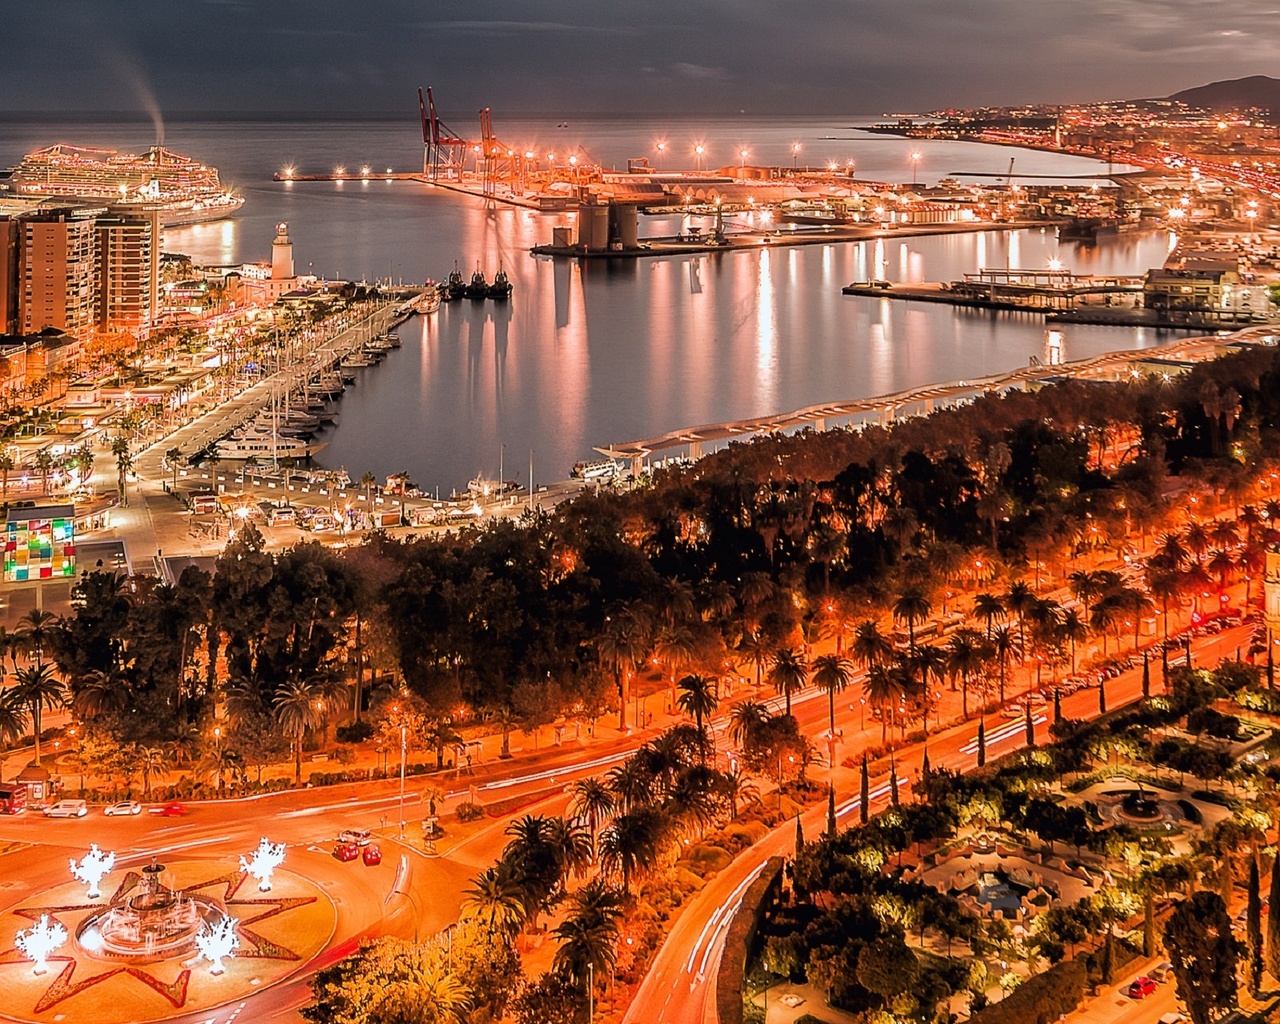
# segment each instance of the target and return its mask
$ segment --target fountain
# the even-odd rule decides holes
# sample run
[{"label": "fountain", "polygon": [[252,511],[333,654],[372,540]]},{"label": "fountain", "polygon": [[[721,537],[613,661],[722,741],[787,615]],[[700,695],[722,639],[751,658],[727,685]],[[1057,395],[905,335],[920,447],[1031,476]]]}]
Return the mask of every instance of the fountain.
[{"label": "fountain", "polygon": [[102,880],[113,868],[115,861],[115,852],[103,855],[96,843],[91,845],[89,853],[78,864],[74,859],[70,859],[70,870],[73,877],[89,886],[87,896],[91,900],[100,898],[101,894],[99,887]]},{"label": "fountain", "polygon": [[14,942],[16,947],[33,961],[33,974],[38,976],[47,973],[47,958],[65,943],[67,936],[67,931],[60,923],[54,922],[51,926],[48,914],[42,914],[38,923],[31,928],[17,932]]},{"label": "fountain", "polygon": [[119,959],[171,957],[189,951],[196,943],[197,934],[205,924],[223,916],[222,909],[202,896],[192,896],[169,889],[161,881],[164,865],[153,862],[141,870],[142,880],[133,893],[102,911],[86,917],[77,930],[76,939],[82,949],[100,956]]}]

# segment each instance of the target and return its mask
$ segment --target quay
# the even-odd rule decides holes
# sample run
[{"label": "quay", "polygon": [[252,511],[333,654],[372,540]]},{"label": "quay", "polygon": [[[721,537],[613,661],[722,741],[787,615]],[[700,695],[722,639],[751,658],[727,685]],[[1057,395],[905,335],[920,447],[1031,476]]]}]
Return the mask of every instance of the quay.
[{"label": "quay", "polygon": [[817,227],[797,227],[769,232],[749,231],[707,236],[696,238],[670,236],[647,239],[634,246],[602,249],[571,245],[540,245],[530,248],[531,255],[561,259],[612,260],[633,260],[654,257],[701,255],[718,252],[840,243],[882,239],[1014,230],[1057,225],[1058,221],[1031,221],[971,222],[893,225],[881,224],[840,224]]},{"label": "quay", "polygon": [[841,288],[845,295],[945,304],[957,307],[1041,314],[1049,324],[1080,324],[1172,330],[1212,331],[1261,321],[1251,317],[1232,320],[1191,311],[1144,308],[1141,304],[1145,277],[1108,275],[1079,275],[1060,270],[1003,270],[983,269],[955,281],[905,284],[885,281],[858,281]]},{"label": "quay", "polygon": [[818,404],[778,414],[675,430],[659,436],[596,447],[596,451],[612,459],[629,460],[634,477],[641,475],[644,460],[658,453],[684,449],[691,460],[702,458],[716,442],[739,440],[801,428],[823,431],[839,425],[857,429],[870,424],[888,425],[901,416],[926,415],[939,408],[969,403],[981,395],[1040,386],[1062,378],[1113,380],[1155,372],[1174,372],[1215,356],[1223,350],[1245,344],[1274,344],[1277,328],[1257,325],[1226,336],[1204,336],[1180,339],[1149,348],[1120,350],[1062,364],[1043,364],[1037,359],[1026,367],[982,378],[919,386],[889,395]]}]

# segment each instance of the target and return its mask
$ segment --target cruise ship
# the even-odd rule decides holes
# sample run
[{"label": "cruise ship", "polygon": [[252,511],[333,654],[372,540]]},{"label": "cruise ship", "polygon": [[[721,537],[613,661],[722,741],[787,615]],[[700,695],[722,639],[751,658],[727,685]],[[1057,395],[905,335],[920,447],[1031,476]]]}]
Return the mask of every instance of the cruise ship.
[{"label": "cruise ship", "polygon": [[115,150],[58,144],[28,154],[12,172],[9,182],[13,191],[23,195],[84,200],[108,204],[117,212],[157,212],[162,225],[171,226],[220,219],[234,215],[243,205],[245,198],[222,184],[217,170],[157,145],[141,155],[122,153]]}]

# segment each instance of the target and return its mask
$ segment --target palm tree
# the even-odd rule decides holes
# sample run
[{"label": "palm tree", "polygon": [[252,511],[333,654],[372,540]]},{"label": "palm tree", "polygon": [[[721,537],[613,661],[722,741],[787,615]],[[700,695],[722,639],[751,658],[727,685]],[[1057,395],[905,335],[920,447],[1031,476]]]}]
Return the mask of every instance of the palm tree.
[{"label": "palm tree", "polygon": [[631,610],[627,609],[609,619],[606,627],[596,640],[597,653],[602,662],[615,672],[620,700],[619,705],[619,729],[625,732],[628,728],[626,722],[626,708],[630,695],[630,678],[633,671],[645,654],[647,646],[643,628],[638,618]]},{"label": "palm tree", "polygon": [[151,776],[164,774],[169,769],[169,759],[165,749],[157,747],[141,747],[138,752],[137,766],[142,777],[144,798],[149,797],[151,792]]},{"label": "palm tree", "polygon": [[813,663],[814,671],[812,679],[813,683],[828,694],[829,702],[829,733],[833,741],[835,736],[834,719],[834,698],[836,694],[845,690],[852,680],[854,672],[852,661],[848,658],[838,655],[832,654],[818,657]]},{"label": "palm tree", "polygon": [[740,770],[721,773],[719,777],[719,786],[722,797],[729,801],[731,817],[737,818],[739,801],[747,800],[755,802],[759,801],[758,786]]},{"label": "palm tree", "polygon": [[699,674],[691,674],[681,679],[677,685],[679,696],[675,704],[682,711],[694,718],[696,727],[700,734],[704,734],[704,721],[710,718],[718,706],[719,700],[716,694],[716,684],[714,680]]},{"label": "palm tree", "polygon": [[1103,656],[1106,657],[1107,637],[1108,632],[1114,631],[1124,613],[1120,598],[1116,595],[1108,595],[1097,602],[1090,615],[1089,624],[1094,632],[1101,634],[1103,641]]},{"label": "palm tree", "polygon": [[1076,656],[1077,644],[1085,641],[1089,633],[1089,627],[1084,617],[1078,609],[1070,608],[1063,612],[1058,627],[1061,638],[1070,644],[1071,658],[1071,672],[1073,676],[1076,671]]},{"label": "palm tree", "polygon": [[52,666],[38,662],[37,664],[25,666],[15,673],[16,684],[12,689],[12,699],[24,705],[31,723],[34,746],[35,763],[38,767],[41,759],[40,742],[42,711],[55,710],[64,706],[66,698],[66,686],[55,674]]},{"label": "palm tree", "polygon": [[51,452],[47,449],[41,449],[35,453],[33,460],[34,467],[41,475],[43,492],[47,494],[49,489],[49,476],[55,466],[55,461]]},{"label": "palm tree", "polygon": [[901,697],[901,687],[886,664],[878,663],[869,668],[863,684],[867,702],[873,707],[880,710],[882,726],[882,746],[887,740],[887,730],[889,718],[889,710]]},{"label": "palm tree", "polygon": [[303,738],[308,730],[318,728],[324,720],[319,690],[312,681],[294,679],[280,685],[272,702],[272,712],[278,727],[293,742],[295,758],[295,785],[301,786],[301,765]]},{"label": "palm tree", "polygon": [[[22,736],[28,727],[28,714],[26,705],[14,688],[0,691],[0,744],[12,743]],[[4,764],[0,759],[0,768]]]},{"label": "palm tree", "polygon": [[915,649],[915,626],[927,619],[932,609],[931,603],[920,588],[912,586],[903,590],[895,602],[893,608],[893,617],[896,622],[905,622],[908,630],[910,648]]},{"label": "palm tree", "polygon": [[1020,639],[1009,626],[999,626],[992,632],[991,641],[992,656],[998,667],[999,698],[1002,705],[1007,697],[1005,685],[1008,670],[1013,661],[1022,655],[1023,647]]},{"label": "palm tree", "polygon": [[741,748],[745,743],[753,730],[768,720],[769,716],[768,710],[765,704],[755,701],[748,700],[736,703],[733,707],[730,714],[730,735],[736,745]]},{"label": "palm tree", "polygon": [[116,459],[117,471],[117,484],[122,506],[127,506],[127,477],[133,466],[133,461],[130,440],[123,434],[119,434],[113,439],[110,450]]},{"label": "palm tree", "polygon": [[1164,639],[1167,641],[1169,637],[1169,610],[1171,601],[1176,602],[1181,590],[1180,573],[1175,570],[1159,571],[1153,571],[1149,568],[1146,574],[1146,581],[1149,589],[1154,598],[1160,602],[1162,614]]},{"label": "palm tree", "polygon": [[7,449],[0,451],[0,485],[2,485],[2,492],[3,496],[7,497],[7,486],[10,473],[17,467],[13,456]]},{"label": "palm tree", "polygon": [[38,664],[43,664],[45,647],[60,622],[56,615],[37,608],[32,609],[19,620],[16,636],[25,647],[29,656],[33,656]]},{"label": "palm tree", "polygon": [[611,768],[607,774],[609,790],[615,795],[617,808],[625,812],[634,810],[653,802],[656,781],[648,766],[641,758],[633,756],[622,763]]},{"label": "palm tree", "polygon": [[1030,586],[1023,580],[1019,579],[1013,582],[1004,597],[1005,607],[1018,616],[1019,626],[1019,641],[1024,650],[1026,645],[1025,630],[1025,617],[1038,599]]},{"label": "palm tree", "polygon": [[968,688],[970,678],[981,669],[986,660],[985,653],[986,644],[982,635],[974,629],[960,629],[952,636],[947,649],[946,667],[953,679],[958,676],[961,680],[963,717],[967,721],[969,717],[968,702]]},{"label": "palm tree", "polygon": [[1007,614],[1003,601],[996,595],[989,593],[981,593],[975,596],[973,612],[975,616],[985,621],[985,632],[988,639],[990,639],[994,623],[1005,621]]},{"label": "palm tree", "polygon": [[183,453],[180,447],[173,447],[165,451],[164,456],[170,467],[172,476],[171,479],[171,490],[176,492],[176,480],[179,464],[183,457]]},{"label": "palm tree", "polygon": [[460,918],[465,921],[473,920],[483,923],[490,938],[495,932],[508,937],[515,936],[526,921],[525,898],[523,888],[506,863],[501,861],[473,878],[470,887],[465,889]]},{"label": "palm tree", "polygon": [[553,962],[554,968],[565,973],[572,982],[586,986],[596,974],[602,977],[614,967],[617,959],[616,948],[620,921],[623,915],[621,894],[596,879],[573,896],[570,913],[553,932],[560,944]]},{"label": "palm tree", "polygon": [[762,685],[762,673],[772,658],[774,650],[774,646],[766,636],[757,630],[745,632],[737,646],[737,651],[744,656],[755,668],[755,683],[757,690]]},{"label": "palm tree", "polygon": [[664,625],[659,631],[654,643],[654,655],[667,669],[670,682],[670,702],[672,709],[677,707],[676,681],[678,673],[692,661],[695,649],[695,639],[689,628],[683,625]]},{"label": "palm tree", "polygon": [[[359,485],[365,492],[366,502],[371,512],[373,504],[372,492],[376,482],[376,478],[372,472],[366,471],[361,477],[359,481]],[[500,488],[503,483],[500,481]]]},{"label": "palm tree", "polygon": [[1073,597],[1083,605],[1085,618],[1089,616],[1091,601],[1101,595],[1100,582],[1096,573],[1085,570],[1077,570],[1068,577],[1068,584]]},{"label": "palm tree", "polygon": [[646,805],[618,816],[602,832],[600,840],[601,863],[608,873],[620,875],[624,893],[629,893],[631,881],[639,874],[645,873],[657,863],[661,855],[668,827],[664,813],[658,808]]},{"label": "palm tree", "polygon": [[872,620],[865,620],[856,627],[850,647],[851,654],[855,661],[868,669],[875,665],[886,663],[891,657],[894,650],[892,642],[881,632],[876,622]]},{"label": "palm tree", "polygon": [[585,874],[594,857],[594,837],[585,826],[576,820],[567,820],[562,817],[551,818],[547,831],[547,839],[552,849],[558,877],[558,889],[562,892],[567,881],[571,876],[580,878]]},{"label": "palm tree", "polygon": [[807,668],[802,654],[792,648],[783,648],[774,655],[767,679],[777,693],[784,695],[786,714],[791,715],[791,703],[793,694],[803,689],[807,678]]},{"label": "palm tree", "polygon": [[601,825],[611,817],[617,808],[617,802],[607,786],[597,777],[589,777],[580,780],[573,785],[569,809],[570,814],[586,823],[592,838],[593,848]]}]

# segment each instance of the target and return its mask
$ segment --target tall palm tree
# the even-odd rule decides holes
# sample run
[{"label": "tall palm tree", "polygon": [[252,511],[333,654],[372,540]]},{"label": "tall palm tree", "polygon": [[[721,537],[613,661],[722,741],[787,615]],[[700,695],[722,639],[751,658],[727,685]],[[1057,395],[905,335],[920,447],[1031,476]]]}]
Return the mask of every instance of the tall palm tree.
[{"label": "tall palm tree", "polygon": [[469,887],[464,892],[460,918],[465,921],[473,920],[484,924],[490,938],[495,932],[510,938],[520,931],[526,921],[525,896],[522,886],[505,862],[499,862],[473,878]]},{"label": "tall palm tree", "polygon": [[1020,579],[1013,582],[1004,597],[1004,602],[1007,609],[1017,615],[1019,627],[1019,641],[1022,647],[1026,648],[1025,621],[1027,614],[1038,600],[1037,596],[1028,583]]},{"label": "tall palm tree", "polygon": [[1077,570],[1068,577],[1068,586],[1074,598],[1081,603],[1086,619],[1089,615],[1091,603],[1096,597],[1101,596],[1100,581],[1096,573],[1085,570]]},{"label": "tall palm tree", "polygon": [[774,644],[761,632],[757,630],[744,633],[736,648],[753,666],[755,670],[755,684],[758,690],[762,683],[762,675],[765,668],[772,659],[774,651]]},{"label": "tall palm tree", "polygon": [[977,673],[985,662],[985,642],[982,634],[972,629],[960,629],[951,637],[947,649],[946,667],[953,679],[959,677],[961,681],[963,718],[967,721],[969,717],[968,700],[969,681],[973,675]]},{"label": "tall palm tree", "polygon": [[807,667],[802,654],[793,648],[783,648],[774,655],[767,679],[776,692],[784,696],[786,714],[791,715],[792,695],[804,688],[807,677]]},{"label": "tall palm tree", "polygon": [[[0,744],[12,743],[23,735],[28,727],[28,713],[26,705],[14,688],[0,690]],[[0,760],[0,768],[4,761]]]},{"label": "tall palm tree", "polygon": [[573,983],[587,986],[596,975],[602,978],[614,967],[617,958],[616,947],[620,922],[623,915],[621,894],[596,879],[574,895],[568,915],[554,931],[559,944],[553,962],[555,969],[565,972]]},{"label": "tall palm tree", "polygon": [[736,818],[738,813],[738,805],[740,801],[759,801],[758,786],[740,770],[721,773],[719,777],[719,786],[722,797],[729,802],[731,817]]},{"label": "tall palm tree", "polygon": [[613,815],[617,808],[617,802],[608,787],[597,777],[587,777],[576,782],[572,789],[572,795],[569,805],[569,812],[576,818],[585,822],[591,835],[594,849],[600,827]]},{"label": "tall palm tree", "polygon": [[7,498],[7,489],[9,476],[16,467],[16,464],[13,455],[7,450],[0,450],[0,489],[0,494]]},{"label": "tall palm tree", "polygon": [[914,650],[916,646],[915,637],[915,627],[927,619],[932,609],[931,603],[919,587],[911,586],[902,591],[893,605],[893,617],[896,622],[902,622],[907,625],[910,647]]},{"label": "tall palm tree", "polygon": [[295,757],[295,785],[301,786],[301,766],[303,738],[308,730],[318,728],[324,720],[322,700],[317,687],[311,680],[295,680],[285,681],[277,690],[272,703],[272,713],[277,725],[293,744]]},{"label": "tall palm tree", "polygon": [[166,751],[159,747],[149,746],[140,748],[138,752],[137,765],[143,781],[143,790],[144,798],[149,797],[151,792],[151,777],[162,775],[169,769],[169,757]]},{"label": "tall palm tree", "polygon": [[985,633],[989,640],[993,627],[996,622],[1004,622],[1007,614],[1003,601],[996,595],[984,592],[977,595],[974,600],[974,615],[985,621]]},{"label": "tall palm tree", "polygon": [[887,662],[893,655],[893,645],[890,639],[881,632],[876,622],[872,620],[865,620],[856,627],[850,647],[851,654],[856,662],[867,668]]},{"label": "tall palm tree", "polygon": [[1089,632],[1088,622],[1078,609],[1068,608],[1063,613],[1058,627],[1062,640],[1070,644],[1071,660],[1071,672],[1073,676],[1076,671],[1076,658],[1077,644],[1083,642],[1088,638]]},{"label": "tall palm tree", "polygon": [[600,842],[601,863],[607,872],[621,876],[624,893],[629,893],[632,880],[638,875],[651,870],[657,863],[661,855],[669,826],[664,813],[658,808],[647,805],[617,816],[602,832]]},{"label": "tall palm tree", "polygon": [[625,732],[628,727],[626,721],[626,710],[630,694],[630,679],[632,673],[647,651],[647,639],[640,619],[630,609],[626,609],[610,618],[608,624],[596,640],[597,653],[602,662],[615,673],[619,695],[619,729]]},{"label": "tall palm tree", "polygon": [[736,703],[733,707],[730,714],[730,735],[734,743],[741,747],[745,744],[752,731],[768,720],[769,716],[768,710],[765,704],[755,701],[747,700]]},{"label": "tall palm tree", "polygon": [[999,697],[1001,704],[1006,701],[1006,681],[1008,670],[1014,660],[1022,656],[1023,646],[1019,636],[1008,626],[1000,626],[993,631],[991,636],[992,656],[998,667]]},{"label": "tall palm tree", "polygon": [[719,702],[715,680],[699,674],[691,674],[680,680],[677,686],[679,693],[676,705],[682,711],[694,718],[699,734],[704,735],[704,722],[714,714]]},{"label": "tall palm tree", "polygon": [[686,625],[664,625],[659,631],[654,641],[654,656],[666,669],[670,684],[670,704],[673,709],[677,706],[677,677],[682,669],[686,668],[693,659],[696,646],[692,631]]},{"label": "tall palm tree", "polygon": [[829,734],[833,740],[835,736],[834,719],[834,699],[836,694],[846,689],[852,680],[854,672],[852,661],[848,658],[834,654],[817,657],[813,662],[814,671],[812,679],[813,683],[828,694],[829,702]]},{"label": "tall palm tree", "polygon": [[131,444],[127,436],[120,434],[113,439],[110,450],[116,459],[118,491],[122,505],[128,506],[127,478],[133,467],[133,460]]},{"label": "tall palm tree", "polygon": [[59,620],[58,616],[40,609],[32,609],[19,619],[16,635],[24,645],[29,657],[34,657],[38,665],[44,663],[44,653],[54,631],[58,628]]},{"label": "tall palm tree", "polygon": [[869,668],[863,684],[867,702],[881,712],[882,732],[882,746],[887,740],[887,731],[890,708],[900,700],[901,687],[886,663],[878,663]]},{"label": "tall palm tree", "polygon": [[649,768],[640,757],[632,757],[610,769],[607,775],[609,789],[615,795],[617,807],[625,812],[629,812],[653,802],[656,785],[656,781]]},{"label": "tall palm tree", "polygon": [[569,877],[583,877],[594,858],[594,838],[585,825],[575,820],[567,820],[562,817],[551,818],[547,831],[547,838],[552,849],[558,877],[558,891],[562,893]]},{"label": "tall palm tree", "polygon": [[12,699],[22,703],[26,708],[32,728],[35,758],[34,763],[38,766],[41,760],[40,741],[42,714],[44,710],[55,710],[64,706],[66,699],[66,685],[56,676],[52,665],[39,663],[22,667],[15,673],[15,685],[12,689]]}]

